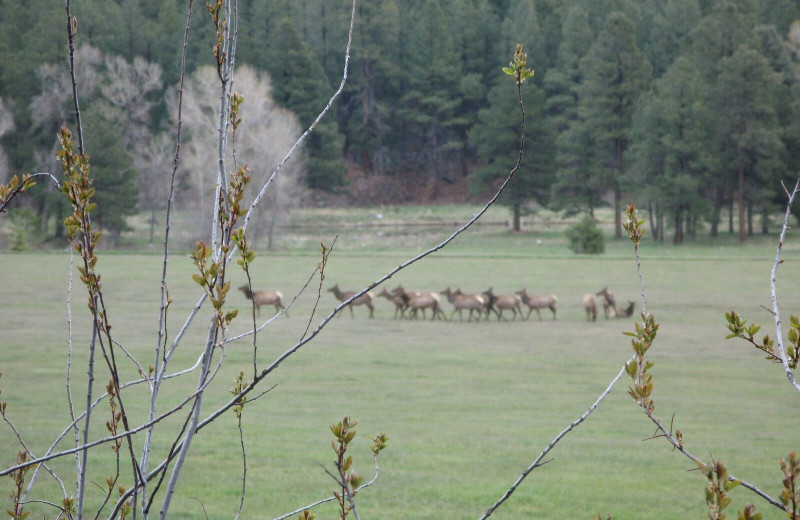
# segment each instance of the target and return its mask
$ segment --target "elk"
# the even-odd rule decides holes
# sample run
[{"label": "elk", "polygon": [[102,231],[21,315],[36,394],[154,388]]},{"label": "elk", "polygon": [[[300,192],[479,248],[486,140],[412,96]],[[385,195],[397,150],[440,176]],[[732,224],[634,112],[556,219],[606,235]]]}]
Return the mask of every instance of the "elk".
[{"label": "elk", "polygon": [[408,307],[408,299],[405,294],[392,294],[385,289],[377,295],[380,297],[384,297],[395,305],[395,312],[394,319],[397,319],[398,315],[403,319],[405,311]]},{"label": "elk", "polygon": [[283,296],[281,292],[277,291],[259,291],[251,292],[249,285],[244,285],[238,288],[244,293],[246,298],[252,300],[255,304],[257,310],[260,316],[260,305],[273,305],[277,315],[279,311],[283,310],[288,318],[288,312],[282,304],[281,300]]},{"label": "elk", "polygon": [[583,305],[586,313],[587,321],[591,320],[592,322],[596,322],[597,314],[597,305],[596,300],[594,295],[588,293],[583,296]]},{"label": "elk", "polygon": [[546,295],[529,295],[524,287],[522,290],[516,292],[515,294],[521,297],[522,302],[526,304],[529,308],[529,311],[525,319],[529,319],[531,313],[535,309],[541,322],[541,319],[540,309],[548,308],[552,311],[554,322],[556,319],[556,310],[557,298],[554,294]]},{"label": "elk", "polygon": [[629,301],[628,307],[624,308],[614,308],[613,313],[614,317],[618,318],[622,318],[631,317],[635,309],[635,305],[634,301]]},{"label": "elk", "polygon": [[448,320],[441,309],[441,302],[439,296],[434,293],[421,293],[419,295],[409,299],[409,306],[411,310],[411,319],[416,319],[417,311],[422,308],[423,314],[423,319],[425,319],[425,309],[431,308],[432,312],[432,316],[431,321],[433,321],[438,317],[444,321]]},{"label": "elk", "polygon": [[486,310],[486,301],[482,296],[471,294],[464,294],[459,288],[454,292],[448,287],[446,290],[439,292],[447,297],[449,302],[453,305],[454,309],[449,318],[451,322],[456,311],[459,313],[460,319],[463,322],[463,316],[462,311],[466,309],[470,311],[468,321],[472,320],[473,313],[477,311],[478,317],[477,319],[479,322],[481,314]]},{"label": "elk", "polygon": [[421,295],[425,293],[414,291],[406,291],[402,286],[403,285],[399,285],[390,292],[393,294],[402,294],[406,295],[410,299]]},{"label": "elk", "polygon": [[616,301],[615,296],[613,292],[609,291],[607,287],[604,287],[602,290],[596,293],[597,296],[601,296],[601,302],[603,306],[605,317],[608,320],[610,312],[609,309],[613,312],[616,308]]},{"label": "elk", "polygon": [[432,309],[432,314],[431,321],[435,320],[437,316],[446,321],[446,317],[441,309],[441,302],[439,296],[434,293],[429,293],[413,291],[406,292],[400,284],[391,293],[397,297],[403,297],[411,311],[409,318],[416,319],[418,311],[422,309],[423,319],[426,319],[426,309]]},{"label": "elk", "polygon": [[[352,319],[354,315],[352,307],[358,305],[364,305],[369,309],[370,313],[369,318],[373,319],[374,307],[372,302],[373,298],[373,292],[366,292],[366,293],[352,301],[348,306]],[[341,291],[337,284],[327,290],[331,292],[340,302],[344,302],[356,294],[356,291]]]},{"label": "elk", "polygon": [[481,294],[488,300],[486,321],[488,321],[490,311],[494,311],[498,315],[498,320],[503,319],[508,320],[502,316],[505,310],[511,310],[513,314],[512,317],[512,321],[516,319],[517,313],[522,317],[521,305],[522,301],[519,295],[495,295],[493,292],[493,288],[488,289]]}]

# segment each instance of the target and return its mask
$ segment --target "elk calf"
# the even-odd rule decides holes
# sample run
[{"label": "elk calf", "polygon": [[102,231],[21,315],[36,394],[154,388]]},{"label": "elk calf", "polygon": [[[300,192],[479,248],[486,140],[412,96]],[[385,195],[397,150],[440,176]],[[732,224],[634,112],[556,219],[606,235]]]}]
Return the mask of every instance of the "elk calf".
[{"label": "elk calf", "polygon": [[624,308],[614,308],[613,313],[614,317],[619,318],[617,319],[631,317],[633,313],[635,308],[635,304],[633,301],[629,301],[628,307]]},{"label": "elk calf", "polygon": [[258,291],[252,292],[246,284],[238,288],[243,292],[246,297],[254,302],[259,315],[260,315],[260,305],[273,305],[277,314],[280,310],[284,310],[287,317],[289,313],[285,311],[285,307],[282,305],[281,300],[283,296],[281,292],[277,291]]}]

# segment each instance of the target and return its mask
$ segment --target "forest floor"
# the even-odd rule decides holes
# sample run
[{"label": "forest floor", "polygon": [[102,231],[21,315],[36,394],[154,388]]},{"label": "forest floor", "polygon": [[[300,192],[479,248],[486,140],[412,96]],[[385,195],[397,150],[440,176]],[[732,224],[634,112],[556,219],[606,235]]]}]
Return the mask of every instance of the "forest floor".
[{"label": "forest floor", "polygon": [[[378,298],[373,320],[361,306],[332,321],[319,337],[287,360],[263,385],[278,387],[243,410],[249,490],[242,517],[268,519],[331,494],[336,486],[319,465],[333,461],[328,425],[348,414],[360,422],[352,449],[355,470],[371,479],[373,470],[368,436],[384,430],[390,438],[377,483],[357,497],[361,519],[476,519],[502,494],[553,437],[588,408],[631,355],[630,341],[621,332],[632,329],[634,319],[586,321],[580,298],[607,285],[622,303],[632,300],[640,311],[639,284],[629,241],[610,241],[606,255],[585,258],[571,253],[558,226],[517,234],[487,224],[458,238],[451,246],[390,279],[386,287],[439,291],[450,285],[474,293],[492,286],[498,295],[521,289],[558,295],[558,321],[547,311],[529,321],[474,323],[394,320],[391,303]],[[768,284],[776,237],[756,237],[742,247],[726,234],[713,241],[705,238],[678,248],[644,240],[642,254],[649,309],[662,325],[649,358],[653,361],[655,411],[662,421],[682,430],[686,447],[701,458],[724,461],[731,472],[778,498],[781,490],[780,459],[795,449],[800,401],[780,368],[742,340],[726,340],[725,311],[734,309],[772,334]],[[552,462],[534,471],[495,518],[588,519],[612,513],[614,519],[683,519],[705,517],[704,478],[693,463],[658,439],[646,441],[655,428],[627,394],[628,379],[624,377],[592,416],[554,448]],[[68,253],[0,253],[6,274],[0,308],[3,317],[0,384],[8,415],[39,455],[70,421],[65,396]],[[319,240],[330,243],[338,227],[341,233],[326,269],[325,287],[360,288],[452,231],[443,225],[424,236],[380,236],[362,223],[391,220],[408,209],[298,210],[293,217],[326,224],[280,252],[259,254],[253,266],[255,289],[279,289],[290,299],[319,263]],[[98,260],[114,335],[146,366],[151,363],[156,340],[161,258],[156,254],[103,252]],[[233,518],[242,481],[236,418],[227,414],[197,436],[172,508],[173,518],[203,518],[199,496],[212,519]],[[281,317],[259,335],[259,362],[262,367],[299,340],[317,296],[315,281],[298,300],[287,318]],[[173,337],[199,295],[191,260],[183,253],[170,258],[168,334]],[[76,283],[72,293],[73,391],[77,406],[85,400],[87,347],[90,331],[84,291]],[[252,345],[246,340],[228,346],[226,364],[205,397],[203,416],[228,398],[235,374],[252,372]],[[784,318],[800,312],[800,295],[793,289],[800,276],[800,239],[790,234],[778,281]],[[193,365],[206,332],[206,315],[192,326],[172,362],[175,370]],[[769,520],[785,517],[741,486],[733,491],[730,517],[752,500]],[[124,395],[134,425],[146,417],[147,390],[139,386]],[[197,384],[195,374],[171,381],[159,407],[162,411]],[[102,484],[112,473],[110,447],[91,451],[90,460],[99,464],[89,478]],[[228,336],[248,329],[249,305],[240,292],[232,290],[228,304],[241,310]],[[427,218],[445,223],[470,215],[472,206],[424,209]],[[0,465],[10,466],[19,447],[9,429],[0,429]],[[61,502],[55,484],[43,473],[35,498]],[[66,457],[52,465],[74,488],[74,458]],[[337,303],[324,288],[312,328]],[[90,437],[104,436],[108,407],[100,405]],[[158,461],[174,439],[165,434],[155,439]],[[96,507],[103,493],[90,485],[88,502]],[[104,387],[108,374],[100,362],[95,387]],[[506,219],[505,209],[490,211],[488,223]],[[237,266],[230,277],[233,288],[245,282]],[[321,506],[318,518],[335,518],[334,507]],[[123,379],[135,378],[135,369],[123,363]],[[37,504],[35,517],[55,515]],[[271,308],[261,308],[261,320],[271,316]],[[177,418],[164,422],[168,428],[179,427]],[[292,244],[289,232],[280,243]]]}]

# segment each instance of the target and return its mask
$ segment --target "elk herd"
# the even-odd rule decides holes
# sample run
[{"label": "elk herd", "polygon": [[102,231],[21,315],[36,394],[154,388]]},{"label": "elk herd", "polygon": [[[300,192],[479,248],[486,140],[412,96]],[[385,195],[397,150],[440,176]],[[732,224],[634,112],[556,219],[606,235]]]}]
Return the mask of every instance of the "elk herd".
[{"label": "elk herd", "polygon": [[[519,315],[521,320],[528,320],[534,309],[541,322],[541,310],[549,309],[556,320],[558,298],[552,294],[528,294],[526,287],[512,294],[495,294],[492,287],[479,294],[469,294],[462,292],[460,288],[453,291],[450,287],[440,292],[428,292],[406,291],[400,284],[391,291],[383,289],[377,296],[386,299],[394,305],[394,318],[418,319],[420,314],[422,319],[426,319],[429,310],[431,320],[452,321],[457,312],[461,322],[464,318],[464,311],[468,312],[467,321],[483,319],[487,322],[493,314],[499,320],[509,321],[505,314],[510,312],[512,322]],[[585,294],[582,301],[587,321],[596,321],[598,312],[598,298],[603,308],[605,318],[623,318],[632,316],[635,306],[633,301],[629,301],[627,307],[617,307],[615,294],[606,287],[594,294],[590,293]],[[278,291],[252,291],[246,285],[239,288],[244,294],[246,298],[253,301],[259,314],[261,305],[274,305],[276,314],[281,311],[289,315],[281,301],[283,295]],[[374,318],[374,293],[368,292],[353,300],[348,306],[352,318],[354,315],[353,307],[362,306],[369,309],[369,318]],[[342,291],[337,284],[327,290],[340,302],[348,301],[357,291]],[[442,308],[442,297],[446,298],[452,308],[449,318]],[[527,307],[526,315],[523,307]]]}]

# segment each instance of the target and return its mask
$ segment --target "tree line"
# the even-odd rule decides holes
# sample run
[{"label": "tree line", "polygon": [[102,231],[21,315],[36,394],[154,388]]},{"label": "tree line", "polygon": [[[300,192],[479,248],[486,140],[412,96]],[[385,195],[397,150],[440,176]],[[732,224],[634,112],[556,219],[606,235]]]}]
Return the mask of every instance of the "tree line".
[{"label": "tree line", "polygon": [[[542,206],[570,213],[593,211],[609,204],[615,209],[615,236],[622,236],[621,213],[624,200],[634,199],[649,212],[653,236],[661,241],[669,228],[677,244],[708,226],[712,235],[737,223],[742,239],[758,225],[767,232],[778,179],[797,172],[800,150],[800,7],[795,0],[413,0],[375,0],[358,5],[349,81],[333,115],[312,133],[303,157],[304,184],[313,189],[336,190],[346,184],[346,160],[369,173],[412,178],[435,191],[465,176],[475,193],[494,188],[513,162],[518,124],[514,94],[498,69],[518,41],[524,43],[537,76],[523,96],[527,111],[527,154],[522,170],[502,200],[512,208],[516,229],[523,214]],[[98,90],[81,90],[88,103],[87,138],[96,130],[95,162],[99,193],[116,202],[120,221],[108,226],[124,227],[124,216],[139,209],[155,211],[158,205],[145,192],[153,167],[141,151],[171,124],[169,93],[177,81],[183,3],[176,0],[87,0],[75,4],[80,42],[88,43],[104,57],[94,68]],[[347,0],[239,0],[238,62],[270,75],[273,102],[293,113],[301,129],[310,123],[339,83],[349,15]],[[62,7],[40,0],[0,0],[0,139],[8,170],[29,171],[53,150],[55,130],[69,116],[68,97],[59,76],[63,64]],[[187,60],[189,74],[212,63],[213,27],[200,23],[194,27]],[[36,203],[46,228],[48,214],[63,212],[41,188]],[[133,94],[120,86],[140,85]],[[110,88],[116,73],[119,89]],[[86,68],[91,55],[77,65]]]}]

